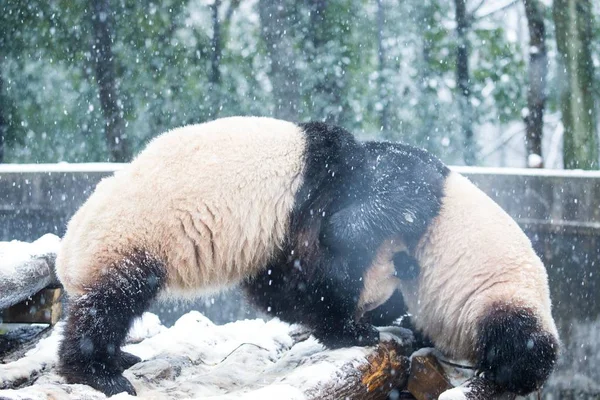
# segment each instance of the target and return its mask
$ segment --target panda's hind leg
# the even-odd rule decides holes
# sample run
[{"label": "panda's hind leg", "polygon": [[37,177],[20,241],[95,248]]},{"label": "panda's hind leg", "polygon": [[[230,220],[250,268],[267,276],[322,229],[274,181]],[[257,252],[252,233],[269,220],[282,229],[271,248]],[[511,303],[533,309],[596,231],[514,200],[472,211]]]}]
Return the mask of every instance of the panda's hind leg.
[{"label": "panda's hind leg", "polygon": [[551,333],[544,329],[538,316],[534,310],[509,304],[496,303],[490,309],[486,316],[479,322],[477,350],[478,354],[477,367],[489,379],[500,385],[508,391],[521,395],[525,395],[539,388],[547,379],[552,371],[557,360],[559,345],[558,339]]},{"label": "panda's hind leg", "polygon": [[164,283],[166,274],[164,264],[144,251],[138,251],[109,268],[106,273],[87,289],[86,293],[73,300],[70,307],[63,339],[59,351],[59,371],[68,383],[86,384],[110,396],[124,391],[132,395],[137,394],[131,383],[122,375],[123,371],[141,359],[120,349],[125,339],[133,320],[146,310]]}]

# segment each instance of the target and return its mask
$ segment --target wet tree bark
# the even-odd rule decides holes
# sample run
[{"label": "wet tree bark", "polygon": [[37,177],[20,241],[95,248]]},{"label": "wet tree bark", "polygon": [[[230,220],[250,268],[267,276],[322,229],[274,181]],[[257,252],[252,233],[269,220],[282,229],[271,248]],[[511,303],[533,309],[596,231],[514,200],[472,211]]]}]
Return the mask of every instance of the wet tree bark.
[{"label": "wet tree bark", "polygon": [[591,54],[592,24],[593,17],[591,0],[554,0],[553,5],[553,17],[555,22],[557,46],[559,54],[559,73],[563,73],[561,92],[561,101],[562,121],[564,126],[563,151],[564,167],[568,169],[598,169],[598,139],[596,129],[596,111],[593,94],[593,84],[594,72]]},{"label": "wet tree bark", "polygon": [[240,0],[231,0],[223,18],[219,18],[219,11],[222,4],[221,0],[214,0],[210,7],[213,32],[211,40],[211,69],[209,77],[209,84],[211,88],[212,109],[211,114],[215,119],[218,115],[222,106],[222,77],[220,67],[224,49],[224,43],[226,43],[230,22],[234,12],[240,4]]},{"label": "wet tree bark", "polygon": [[[433,89],[430,84],[431,77],[434,77],[431,66],[432,40],[431,36],[426,33],[420,36],[420,54],[421,58],[418,66],[419,76],[419,81],[421,88],[418,94],[419,100],[416,111],[419,118],[418,139],[427,150],[435,152],[439,151],[439,141],[431,140],[433,133],[435,122],[435,116],[438,112],[436,107],[437,99],[437,90]],[[423,26],[433,26],[436,22],[434,14],[435,13],[434,0],[423,0],[419,17],[422,22]]]},{"label": "wet tree bark", "polygon": [[350,119],[350,114],[347,109],[343,107],[347,83],[345,76],[337,76],[328,62],[322,60],[328,58],[329,54],[334,48],[329,45],[331,41],[338,41],[335,45],[344,47],[341,42],[344,36],[350,33],[346,31],[333,33],[334,29],[339,28],[339,21],[336,21],[336,13],[328,7],[329,3],[325,0],[308,0],[307,3],[310,16],[306,34],[307,44],[308,62],[312,65],[315,77],[310,86],[313,118],[322,118],[326,122],[334,124],[341,124]]},{"label": "wet tree bark", "polygon": [[259,0],[259,13],[261,24],[261,36],[267,48],[267,54],[269,58],[269,76],[273,89],[273,100],[275,104],[274,114],[278,119],[297,120],[299,101],[300,97],[297,72],[295,68],[292,46],[287,37],[283,33],[289,25],[291,16],[286,8],[281,6],[281,2],[274,0]]},{"label": "wet tree bark", "polygon": [[[523,118],[526,125],[526,156],[528,160],[530,155],[537,155],[542,156],[543,120],[546,98],[546,83],[548,63],[547,52],[545,40],[544,6],[537,0],[524,0],[525,11],[528,23],[528,27],[530,39],[529,46],[529,85],[527,95],[528,114]],[[538,165],[530,165],[529,160],[526,166],[543,168],[543,161]]]},{"label": "wet tree bark", "polygon": [[367,400],[384,400],[389,399],[388,395],[394,388],[401,389],[405,388],[409,375],[410,363],[406,349],[397,342],[393,341],[383,341],[369,353],[363,361],[355,361],[341,367],[337,372],[337,377],[328,383],[324,383],[322,389],[315,394],[306,393],[308,398],[312,400],[331,400],[344,399]]},{"label": "wet tree bark", "polygon": [[[4,159],[4,153],[6,138],[8,131],[8,124],[7,119],[5,116],[6,112],[5,108],[4,108],[7,102],[4,99],[4,93],[3,95],[4,85],[3,78],[1,74],[1,68],[0,71],[0,163],[3,163]],[[1,56],[0,60],[2,60]]]},{"label": "wet tree bark", "polygon": [[221,95],[220,91],[221,87],[221,82],[220,63],[222,55],[221,25],[218,14],[221,3],[221,0],[215,0],[210,7],[212,16],[213,33],[211,41],[211,71],[209,79],[209,83],[211,88],[212,106],[212,112],[213,118],[217,116],[220,109]]},{"label": "wet tree bark", "polygon": [[389,109],[389,95],[386,89],[386,76],[385,72],[386,64],[386,50],[384,45],[383,34],[385,18],[385,11],[381,0],[377,0],[377,31],[378,53],[378,89],[379,95],[377,100],[382,103],[382,107],[379,118],[380,120],[380,125],[384,138],[390,138]]},{"label": "wet tree bark", "polygon": [[455,0],[455,17],[457,25],[456,29],[458,42],[456,57],[456,69],[457,83],[459,91],[459,105],[461,116],[461,129],[464,139],[464,161],[466,165],[472,165],[475,163],[476,153],[474,137],[472,125],[473,121],[473,111],[470,99],[471,93],[471,88],[468,63],[469,59],[469,44],[467,34],[470,27],[469,17],[467,13],[465,0]]},{"label": "wet tree bark", "polygon": [[111,160],[117,162],[126,162],[130,160],[131,155],[128,141],[125,136],[125,126],[118,94],[114,57],[112,50],[112,30],[111,21],[112,17],[109,0],[90,0],[89,4],[92,12],[93,39],[92,56],[95,66],[95,75],[99,90],[100,101],[105,121],[105,136]]}]

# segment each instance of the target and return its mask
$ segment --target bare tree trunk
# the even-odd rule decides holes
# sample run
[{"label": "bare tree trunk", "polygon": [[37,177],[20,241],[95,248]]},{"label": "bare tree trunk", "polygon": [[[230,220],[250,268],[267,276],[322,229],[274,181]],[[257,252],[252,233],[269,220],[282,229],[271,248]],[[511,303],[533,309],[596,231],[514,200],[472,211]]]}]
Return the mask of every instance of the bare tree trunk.
[{"label": "bare tree trunk", "polygon": [[8,122],[5,116],[7,110],[3,107],[5,107],[8,101],[4,101],[4,92],[3,94],[4,87],[4,83],[3,78],[1,74],[1,68],[0,70],[0,163],[3,163],[4,159],[4,154],[6,138],[8,131]]},{"label": "bare tree trunk", "polygon": [[209,82],[211,87],[212,105],[213,116],[216,117],[220,111],[221,93],[221,85],[220,62],[222,54],[221,26],[218,13],[221,4],[221,0],[215,0],[211,6],[213,30],[211,42],[212,55],[211,56],[211,72]]},{"label": "bare tree trunk", "polygon": [[[542,148],[543,128],[543,120],[546,98],[546,83],[548,60],[545,39],[544,6],[537,0],[524,0],[525,11],[528,23],[529,35],[530,39],[529,44],[529,85],[527,95],[528,113],[524,118],[526,126],[526,136],[527,166],[543,168]],[[542,162],[537,165],[531,165],[530,158],[533,155],[539,155]]]},{"label": "bare tree trunk", "polygon": [[554,0],[553,7],[553,15],[555,23],[557,46],[559,53],[560,68],[557,70],[564,73],[564,79],[559,80],[564,84],[561,90],[561,102],[562,120],[564,127],[563,155],[565,168],[598,169],[598,139],[596,129],[596,111],[593,94],[593,86],[594,72],[591,54],[592,22],[593,14],[590,0]]},{"label": "bare tree trunk", "polygon": [[377,0],[377,29],[378,37],[377,35],[378,47],[378,87],[379,97],[378,101],[382,103],[382,107],[380,115],[380,125],[384,138],[390,138],[389,109],[389,97],[386,86],[386,75],[385,70],[386,50],[383,41],[383,33],[385,17],[384,8],[381,0]]},{"label": "bare tree trunk", "polygon": [[327,0],[308,0],[310,11],[310,27],[312,28],[309,34],[311,38],[311,41],[315,49],[320,47],[324,44],[326,40],[325,36],[325,31],[324,27],[326,22],[325,16],[325,12],[327,7]]},{"label": "bare tree trunk", "polygon": [[457,83],[459,91],[459,106],[461,114],[461,130],[464,137],[464,160],[466,165],[472,165],[475,163],[476,153],[474,137],[472,125],[473,121],[473,112],[472,105],[470,101],[471,92],[469,70],[469,44],[467,34],[470,26],[469,17],[467,13],[465,0],[455,0],[455,17],[457,25],[457,32],[458,42],[456,60],[456,67]]},{"label": "bare tree trunk", "polygon": [[342,107],[343,101],[342,92],[345,85],[344,78],[340,78],[336,77],[331,69],[331,65],[322,62],[322,57],[328,50],[327,45],[330,40],[336,40],[327,32],[333,22],[332,14],[327,12],[327,0],[308,0],[308,4],[310,12],[310,23],[308,30],[307,37],[311,46],[308,51],[310,64],[315,68],[315,72],[318,77],[311,89],[312,90],[311,97],[313,104],[313,113],[317,118],[322,117],[327,123],[340,124],[344,118],[343,114],[344,110],[338,112],[337,108]]},{"label": "bare tree trunk", "polygon": [[267,52],[269,59],[269,77],[272,83],[274,100],[276,104],[274,115],[279,118],[290,120],[297,120],[300,96],[297,71],[295,67],[292,45],[283,33],[289,24],[288,17],[288,9],[281,7],[281,0],[259,0],[259,13],[261,24],[261,35],[267,48]]},{"label": "bare tree trunk", "polygon": [[109,0],[90,0],[90,7],[92,11],[92,22],[94,34],[94,44],[92,50],[92,56],[95,64],[96,80],[99,87],[100,102],[105,120],[105,136],[111,160],[118,162],[126,162],[130,160],[130,154],[129,143],[125,136],[125,125],[120,104],[118,98],[114,57],[112,52],[111,21],[112,17]]},{"label": "bare tree trunk", "polygon": [[[435,118],[438,111],[436,107],[437,99],[437,91],[431,88],[430,81],[433,76],[431,65],[432,39],[426,32],[420,36],[420,50],[421,58],[417,67],[421,89],[418,94],[419,98],[416,111],[419,118],[418,139],[428,151],[439,152],[438,141],[432,140]],[[417,17],[424,26],[435,24],[435,8],[432,0],[423,0],[420,5]]]}]

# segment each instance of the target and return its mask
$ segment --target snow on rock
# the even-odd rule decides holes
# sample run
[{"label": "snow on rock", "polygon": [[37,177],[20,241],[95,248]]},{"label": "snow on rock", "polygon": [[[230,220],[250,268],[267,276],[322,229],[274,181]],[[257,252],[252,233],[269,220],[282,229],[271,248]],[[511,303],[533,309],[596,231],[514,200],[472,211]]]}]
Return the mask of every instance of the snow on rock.
[{"label": "snow on rock", "polygon": [[17,267],[33,258],[43,256],[49,254],[56,254],[60,243],[60,238],[52,234],[46,234],[32,243],[14,240],[9,242],[0,242],[0,272],[9,274],[17,268]]},{"label": "snow on rock", "polygon": [[[322,384],[342,379],[342,369],[365,363],[365,358],[372,349],[357,347],[326,351],[313,337],[303,334],[301,327],[284,323],[276,319],[266,322],[262,320],[244,320],[222,325],[215,325],[200,313],[193,311],[184,315],[170,329],[162,326],[155,315],[147,313],[136,323],[128,337],[130,342],[123,349],[144,359],[123,373],[136,388],[139,398],[168,399],[206,398],[215,400],[238,399],[259,399],[272,398],[298,400],[317,398]],[[102,394],[85,385],[68,385],[56,372],[57,350],[63,326],[60,322],[49,337],[43,340],[21,359],[0,366],[0,389],[0,399],[66,399],[70,398],[97,399],[105,398]],[[115,399],[134,399],[122,392]],[[23,382],[32,382],[32,377],[37,377],[32,385],[23,387]]]},{"label": "snow on rock", "polygon": [[440,400],[467,400],[467,393],[469,393],[471,389],[467,387],[460,387],[460,386],[448,390],[442,393],[438,398]]},{"label": "snow on rock", "polygon": [[54,260],[61,240],[56,235],[47,234],[32,243],[18,241],[0,242],[0,298],[0,309],[6,308],[23,300],[34,294],[56,280],[54,273]]}]

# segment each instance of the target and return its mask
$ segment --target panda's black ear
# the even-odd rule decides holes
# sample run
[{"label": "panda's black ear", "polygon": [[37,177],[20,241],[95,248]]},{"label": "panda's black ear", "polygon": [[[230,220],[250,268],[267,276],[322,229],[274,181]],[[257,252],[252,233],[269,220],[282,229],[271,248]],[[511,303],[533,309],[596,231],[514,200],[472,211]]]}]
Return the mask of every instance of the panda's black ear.
[{"label": "panda's black ear", "polygon": [[420,273],[420,267],[416,259],[405,252],[400,252],[395,255],[393,259],[396,275],[400,280],[410,280],[414,279],[418,277]]}]

